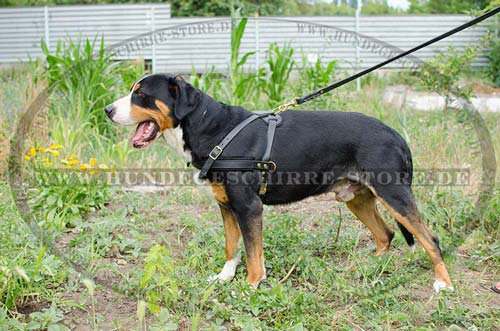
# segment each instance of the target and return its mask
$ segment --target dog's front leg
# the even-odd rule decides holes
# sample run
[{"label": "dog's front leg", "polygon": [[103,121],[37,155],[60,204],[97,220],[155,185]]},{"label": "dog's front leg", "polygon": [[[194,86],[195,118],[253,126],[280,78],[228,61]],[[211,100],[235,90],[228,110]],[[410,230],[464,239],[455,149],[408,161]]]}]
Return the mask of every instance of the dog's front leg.
[{"label": "dog's front leg", "polygon": [[263,249],[262,218],[263,206],[261,200],[256,196],[250,200],[241,200],[233,204],[233,211],[239,224],[245,247],[248,274],[247,278],[247,282],[251,284],[254,288],[257,288],[261,280],[266,279],[265,271]]},{"label": "dog's front leg", "polygon": [[229,207],[219,202],[219,205],[221,212],[224,224],[225,238],[225,247],[226,261],[224,266],[220,273],[209,278],[209,282],[218,279],[223,281],[227,281],[232,279],[235,275],[237,267],[241,261],[239,254],[237,254],[238,245],[240,237],[240,230],[237,222],[235,217],[233,213]]}]

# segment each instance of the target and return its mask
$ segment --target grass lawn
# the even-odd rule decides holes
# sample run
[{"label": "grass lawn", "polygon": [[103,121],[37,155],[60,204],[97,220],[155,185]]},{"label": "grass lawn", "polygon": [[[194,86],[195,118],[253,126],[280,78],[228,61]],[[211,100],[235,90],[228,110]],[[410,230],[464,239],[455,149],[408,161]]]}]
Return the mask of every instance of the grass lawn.
[{"label": "grass lawn", "polygon": [[[484,233],[476,232],[460,243],[455,243],[453,238],[443,238],[445,260],[449,265],[456,292],[434,295],[431,288],[433,277],[430,261],[421,247],[412,252],[398,233],[389,253],[381,257],[372,256],[374,243],[368,230],[329,195],[312,198],[296,204],[265,209],[265,251],[267,278],[255,292],[245,284],[246,270],[240,266],[234,281],[222,284],[209,284],[206,279],[221,268],[224,262],[224,245],[223,230],[217,207],[206,195],[190,192],[173,192],[149,194],[117,192],[110,205],[92,215],[84,222],[57,237],[56,244],[70,260],[81,264],[94,279],[93,297],[80,282],[77,273],[48,252],[41,259],[40,265],[52,270],[53,275],[43,274],[40,279],[32,279],[29,285],[42,293],[31,293],[15,315],[22,321],[24,313],[31,322],[62,325],[70,327],[96,322],[95,330],[112,329],[130,330],[140,324],[137,312],[138,298],[161,304],[151,306],[143,323],[153,330],[201,328],[206,329],[234,328],[239,329],[346,329],[441,329],[452,327],[485,330],[493,330],[499,321],[498,312],[500,297],[487,288],[498,281],[498,242],[485,246]],[[28,229],[17,216],[9,202],[7,186],[1,186],[3,244],[1,250],[25,254],[22,263],[37,258],[39,251]],[[0,321],[1,329],[20,323],[4,317]],[[147,268],[153,268],[154,273],[145,286],[144,281]],[[284,283],[278,283],[294,266],[294,270]],[[340,221],[340,234],[336,237]]]}]

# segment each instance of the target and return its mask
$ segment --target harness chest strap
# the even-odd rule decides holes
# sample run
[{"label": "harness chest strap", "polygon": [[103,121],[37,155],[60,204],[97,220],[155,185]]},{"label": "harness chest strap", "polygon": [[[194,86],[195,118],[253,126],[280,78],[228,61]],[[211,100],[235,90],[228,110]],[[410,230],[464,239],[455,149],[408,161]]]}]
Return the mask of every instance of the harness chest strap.
[{"label": "harness chest strap", "polygon": [[[210,170],[241,171],[250,171],[257,170],[261,171],[262,177],[262,182],[260,194],[264,194],[267,186],[266,181],[266,177],[268,173],[273,173],[276,169],[276,164],[270,160],[270,156],[276,128],[278,123],[279,117],[271,113],[266,113],[262,114],[253,114],[238,125],[226,135],[222,141],[211,150],[206,161],[197,161],[193,162],[194,167],[201,168],[199,179],[206,179]],[[228,159],[219,159],[224,150],[235,137],[248,125],[259,118],[264,120],[268,124],[267,137],[267,142],[265,151],[262,160]]]}]

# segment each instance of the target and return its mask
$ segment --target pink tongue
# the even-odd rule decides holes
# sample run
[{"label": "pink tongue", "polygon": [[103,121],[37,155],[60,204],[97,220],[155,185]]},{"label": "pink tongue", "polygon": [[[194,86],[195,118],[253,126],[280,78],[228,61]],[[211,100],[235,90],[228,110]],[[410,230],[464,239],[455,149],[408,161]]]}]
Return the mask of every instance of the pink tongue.
[{"label": "pink tongue", "polygon": [[144,122],[140,124],[139,124],[134,135],[132,136],[131,141],[132,144],[137,143],[141,144],[145,143],[145,139],[149,136],[147,134],[144,138],[143,135],[148,127],[149,127],[150,122]]}]

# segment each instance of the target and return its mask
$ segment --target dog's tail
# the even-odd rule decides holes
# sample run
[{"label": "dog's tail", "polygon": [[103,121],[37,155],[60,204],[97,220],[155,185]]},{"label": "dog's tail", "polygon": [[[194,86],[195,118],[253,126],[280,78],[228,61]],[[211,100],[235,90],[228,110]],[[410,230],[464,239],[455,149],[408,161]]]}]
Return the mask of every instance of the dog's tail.
[{"label": "dog's tail", "polygon": [[410,247],[414,245],[415,243],[414,237],[401,223],[397,222],[397,224],[405,239],[407,243]]}]

